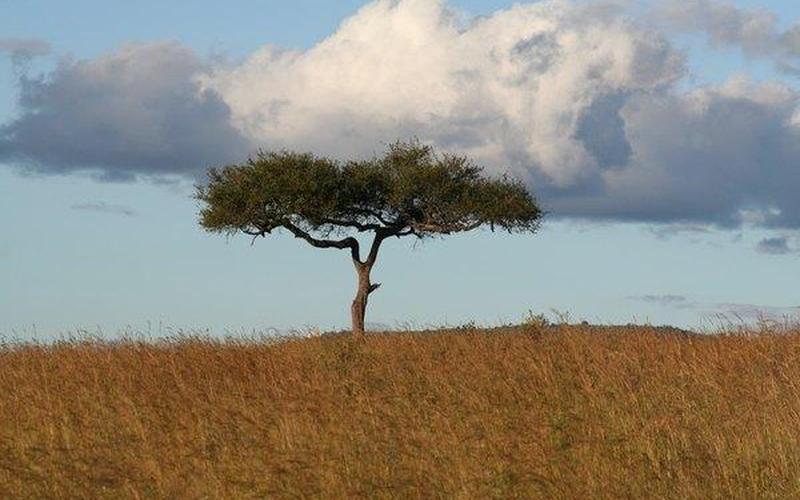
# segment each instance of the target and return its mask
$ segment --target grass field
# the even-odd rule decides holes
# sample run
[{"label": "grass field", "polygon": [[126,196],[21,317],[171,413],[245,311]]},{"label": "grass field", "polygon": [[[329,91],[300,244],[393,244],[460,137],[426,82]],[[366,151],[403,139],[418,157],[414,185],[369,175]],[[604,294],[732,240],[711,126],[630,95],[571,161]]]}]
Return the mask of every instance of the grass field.
[{"label": "grass field", "polygon": [[5,498],[659,498],[800,498],[800,331],[777,334],[700,336],[643,327],[529,327],[372,335],[360,342],[341,336],[272,342],[175,339],[156,343],[71,341],[52,345],[6,345],[0,349],[0,497]]}]

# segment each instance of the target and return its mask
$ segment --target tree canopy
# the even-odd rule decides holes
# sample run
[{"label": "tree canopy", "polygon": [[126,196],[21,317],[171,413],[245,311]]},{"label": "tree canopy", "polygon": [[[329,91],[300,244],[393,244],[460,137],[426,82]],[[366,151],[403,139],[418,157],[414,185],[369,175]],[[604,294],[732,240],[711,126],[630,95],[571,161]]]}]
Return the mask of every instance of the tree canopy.
[{"label": "tree canopy", "polygon": [[481,226],[513,232],[536,231],[543,213],[521,181],[505,176],[492,178],[483,176],[480,168],[464,156],[437,154],[432,147],[415,142],[399,142],[389,146],[385,155],[367,160],[340,162],[311,154],[288,151],[260,152],[245,163],[209,170],[207,185],[198,187],[197,198],[206,204],[201,211],[201,225],[209,231],[264,236],[279,228],[283,228],[317,246],[350,247],[344,240],[326,240],[331,236],[349,232],[383,231],[395,236],[412,235],[420,238],[472,230]]},{"label": "tree canopy", "polygon": [[[208,231],[232,234],[241,232],[255,237],[268,235],[277,229],[283,229],[319,248],[349,249],[359,274],[359,306],[362,324],[366,298],[378,285],[369,284],[369,273],[376,260],[380,245],[386,238],[408,236],[423,238],[472,230],[481,227],[512,232],[534,232],[538,229],[543,213],[522,182],[508,176],[484,177],[481,169],[465,156],[438,153],[430,146],[412,141],[391,144],[384,155],[361,161],[338,161],[308,153],[288,151],[260,152],[244,163],[208,170],[208,184],[197,188],[196,198],[201,201],[200,224]],[[374,239],[366,257],[362,257],[355,233],[374,232]],[[354,301],[354,333],[357,326]]]}]

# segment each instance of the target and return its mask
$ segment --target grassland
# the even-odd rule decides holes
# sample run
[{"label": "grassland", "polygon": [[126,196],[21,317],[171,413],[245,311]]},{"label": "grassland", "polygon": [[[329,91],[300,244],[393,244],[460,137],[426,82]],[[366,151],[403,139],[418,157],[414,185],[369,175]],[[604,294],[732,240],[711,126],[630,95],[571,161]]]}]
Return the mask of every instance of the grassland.
[{"label": "grassland", "polygon": [[281,342],[223,341],[186,338],[151,343],[130,340],[110,343],[78,340],[51,345],[6,345],[0,349],[0,498],[654,498],[788,498],[800,496],[800,333],[700,336],[646,328],[564,327],[529,327],[375,335],[358,342],[345,337],[298,339]]}]

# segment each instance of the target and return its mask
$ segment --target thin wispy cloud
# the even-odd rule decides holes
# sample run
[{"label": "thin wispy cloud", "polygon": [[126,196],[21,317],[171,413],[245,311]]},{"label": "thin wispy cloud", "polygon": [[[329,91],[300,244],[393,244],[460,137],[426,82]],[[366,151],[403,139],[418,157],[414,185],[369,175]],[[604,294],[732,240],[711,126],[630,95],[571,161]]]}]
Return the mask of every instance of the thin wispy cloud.
[{"label": "thin wispy cloud", "polygon": [[799,91],[783,81],[761,82],[738,76],[718,85],[690,86],[685,53],[670,41],[675,32],[704,32],[718,45],[738,47],[753,57],[766,57],[790,66],[794,62],[796,29],[779,30],[774,14],[742,10],[714,1],[660,1],[659,22],[620,7],[621,2],[587,3],[553,0],[522,4],[468,21],[441,0],[378,0],[363,7],[323,41],[302,52],[266,46],[238,65],[207,62],[179,43],[136,44],[94,59],[63,63],[44,79],[22,79],[19,117],[0,127],[0,160],[43,173],[98,172],[108,180],[200,175],[209,166],[242,159],[259,147],[310,150],[343,158],[371,155],[393,140],[415,136],[451,151],[468,154],[494,173],[509,172],[527,182],[552,214],[577,220],[638,221],[685,228],[758,226],[768,228],[800,228],[800,124]]},{"label": "thin wispy cloud", "polygon": [[743,9],[729,3],[711,0],[669,0],[656,3],[652,13],[653,17],[664,24],[670,31],[703,34],[713,46],[724,48],[738,48],[751,57],[765,57],[774,59],[779,69],[794,73],[800,70],[800,26],[793,26],[785,30],[780,28],[780,20],[776,14],[765,9]]},{"label": "thin wispy cloud", "polygon": [[674,294],[657,295],[649,294],[634,296],[627,298],[630,300],[638,301],[663,307],[680,308],[678,309],[694,308],[696,304],[688,299],[686,296]]},{"label": "thin wispy cloud", "polygon": [[712,318],[716,317],[731,320],[758,321],[756,320],[800,320],[800,306],[789,307],[769,306],[753,304],[727,303],[721,303],[707,309],[705,313],[705,317]]},{"label": "thin wispy cloud", "polygon": [[136,211],[123,205],[107,203],[107,202],[100,201],[98,202],[90,202],[75,204],[69,207],[74,210],[94,212],[131,217],[137,215]]},{"label": "thin wispy cloud", "polygon": [[7,54],[15,65],[24,65],[32,59],[36,57],[48,55],[52,49],[49,43],[45,41],[37,39],[7,38],[0,38],[0,54]]},{"label": "thin wispy cloud", "polygon": [[712,230],[708,226],[693,224],[672,223],[648,227],[648,231],[659,239],[665,240],[678,235],[689,236],[695,238],[711,234]]},{"label": "thin wispy cloud", "polygon": [[800,318],[800,306],[779,306],[758,304],[723,302],[711,302],[699,301],[683,295],[673,294],[645,294],[641,295],[628,297],[628,300],[646,303],[667,309],[680,310],[691,310],[696,312],[700,317],[708,319],[726,319],[734,320],[739,319],[749,321],[753,320],[766,319]]},{"label": "thin wispy cloud", "polygon": [[790,245],[788,237],[784,236],[777,236],[779,237],[763,238],[757,245],[757,250],[761,253],[775,255],[786,255],[794,252]]}]

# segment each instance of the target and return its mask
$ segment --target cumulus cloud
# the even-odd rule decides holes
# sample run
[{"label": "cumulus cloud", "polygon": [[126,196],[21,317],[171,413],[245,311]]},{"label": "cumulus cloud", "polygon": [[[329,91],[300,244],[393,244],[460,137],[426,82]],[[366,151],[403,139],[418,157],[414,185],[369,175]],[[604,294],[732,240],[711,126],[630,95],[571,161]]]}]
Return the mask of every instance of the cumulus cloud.
[{"label": "cumulus cloud", "polygon": [[[19,161],[38,171],[64,173],[93,167],[111,179],[137,176],[196,175],[206,167],[246,156],[257,147],[303,149],[344,158],[372,155],[394,139],[416,136],[447,150],[468,154],[491,172],[510,172],[526,181],[553,215],[584,219],[656,222],[678,227],[758,225],[773,228],[800,228],[800,128],[799,93],[789,85],[734,78],[720,85],[686,89],[686,55],[672,46],[668,35],[622,9],[619,2],[588,4],[559,0],[522,4],[469,21],[441,0],[375,0],[345,21],[333,35],[304,51],[265,47],[240,64],[209,65],[178,44],[136,45],[93,60],[63,63],[47,78],[23,80],[22,115],[0,129],[0,159]],[[774,42],[790,47],[791,32],[780,33],[767,21],[742,21],[738,10],[731,21],[714,21],[721,15],[711,8],[711,21],[699,19],[698,26],[724,43],[739,43],[749,51],[774,51]],[[671,12],[673,30],[686,26],[684,11]],[[709,9],[710,2],[692,1],[695,9]],[[718,27],[734,24],[729,33]]]},{"label": "cumulus cloud", "polygon": [[800,205],[794,193],[800,188],[800,141],[800,129],[795,123],[797,92],[785,86],[774,84],[754,84],[744,80],[733,80],[723,85],[693,90],[687,93],[667,92],[632,96],[620,111],[633,152],[627,164],[603,172],[603,187],[597,194],[574,199],[556,199],[553,210],[574,215],[606,216],[618,220],[642,220],[662,222],[703,222],[725,227],[737,227],[744,223],[775,227],[797,227],[800,223]]},{"label": "cumulus cloud", "polygon": [[190,50],[175,43],[152,43],[125,47],[117,52],[89,60],[74,62],[63,60],[51,74],[41,78],[22,77],[19,102],[22,112],[17,118],[0,127],[0,160],[17,163],[30,170],[49,173],[64,173],[87,170],[99,172],[105,180],[129,180],[138,176],[191,175],[213,164],[239,159],[247,155],[251,145],[231,124],[229,107],[213,90],[200,88],[194,76],[207,68]]},{"label": "cumulus cloud", "polygon": [[528,178],[541,177],[556,186],[565,188],[591,183],[599,169],[626,158],[628,148],[615,115],[628,94],[653,91],[676,81],[684,72],[683,56],[671,50],[666,40],[619,17],[596,9],[590,13],[568,2],[551,1],[517,6],[474,21],[466,26],[443,2],[426,0],[377,1],[363,8],[332,36],[306,52],[287,52],[268,47],[237,68],[212,74],[205,84],[219,92],[231,106],[237,124],[252,137],[273,145],[299,147],[311,145],[321,152],[341,155],[372,152],[380,142],[414,134],[450,149],[462,151],[497,168],[509,166]]},{"label": "cumulus cloud", "polygon": [[681,92],[676,87],[686,71],[683,57],[665,37],[610,9],[603,15],[587,15],[583,7],[568,2],[550,1],[516,6],[462,26],[443,3],[417,0],[379,1],[364,8],[329,38],[306,52],[287,52],[265,49],[237,68],[212,75],[205,81],[231,104],[237,124],[253,138],[280,146],[299,147],[311,145],[322,152],[337,154],[368,153],[378,142],[410,134],[471,155],[494,170],[510,170],[526,179],[554,214],[573,217],[689,224],[698,223],[730,227],[743,224],[748,213],[758,215],[762,225],[798,226],[800,211],[795,193],[800,186],[796,91],[778,84],[757,85],[738,78],[720,86]]},{"label": "cumulus cloud", "polygon": [[777,237],[765,238],[760,241],[756,247],[758,252],[773,255],[785,255],[793,252],[787,236],[778,236]]}]

